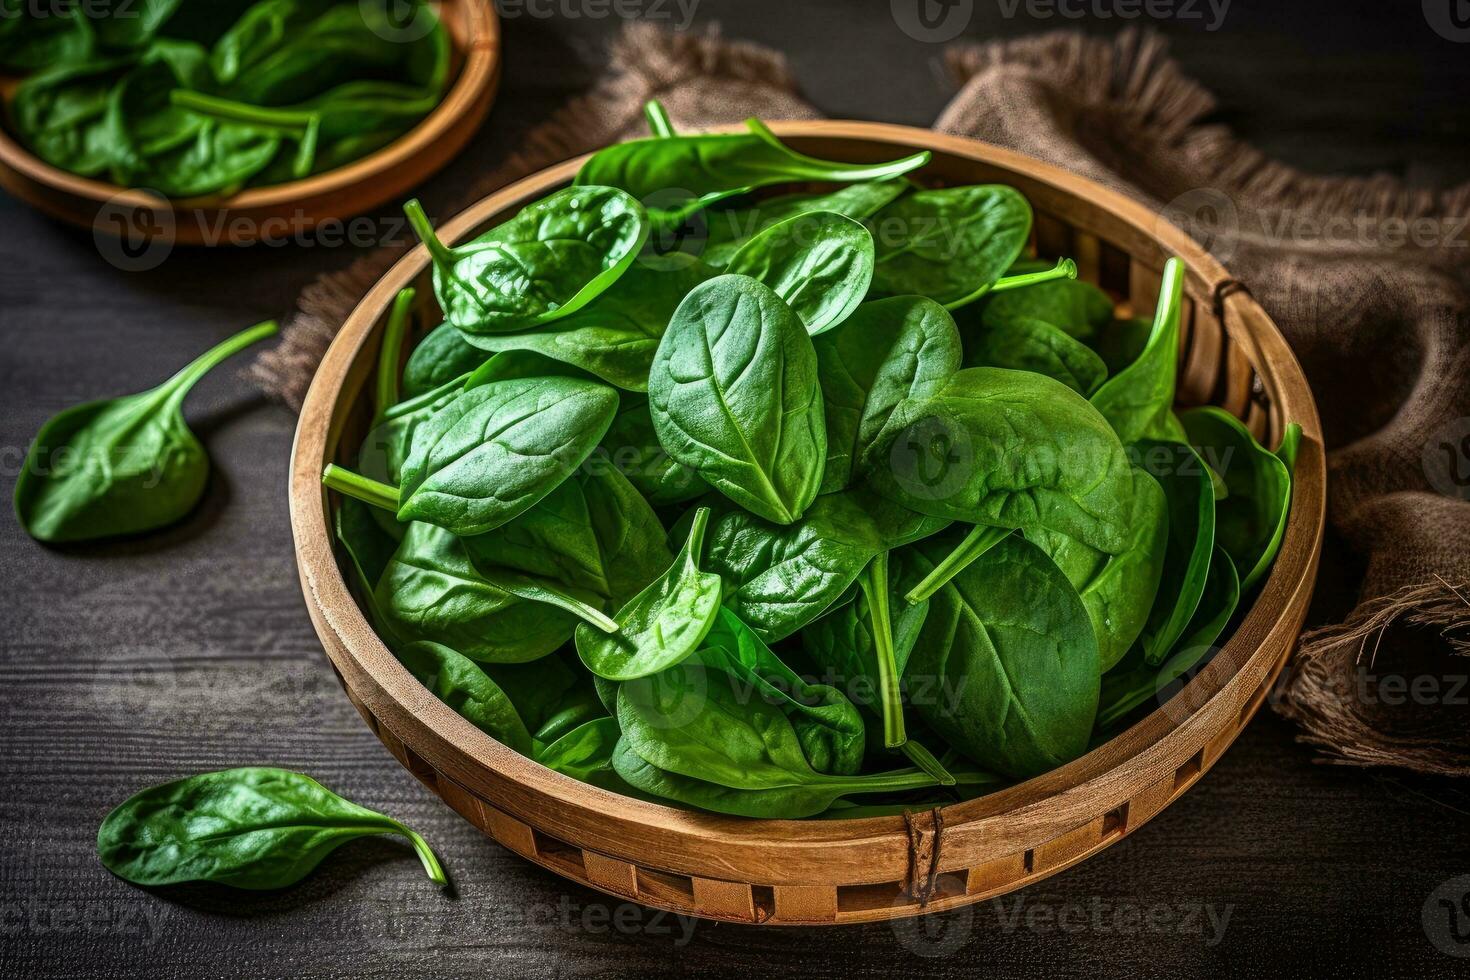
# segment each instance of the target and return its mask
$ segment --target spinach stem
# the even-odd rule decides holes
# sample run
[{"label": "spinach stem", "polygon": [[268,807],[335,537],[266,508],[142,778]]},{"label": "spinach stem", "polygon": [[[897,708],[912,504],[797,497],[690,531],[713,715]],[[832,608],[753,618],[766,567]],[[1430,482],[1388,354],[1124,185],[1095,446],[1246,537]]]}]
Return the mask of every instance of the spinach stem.
[{"label": "spinach stem", "polygon": [[644,111],[652,136],[659,138],[668,138],[676,135],[673,125],[662,103],[657,100],[649,100],[644,107]]},{"label": "spinach stem", "polygon": [[1063,258],[1050,270],[1003,277],[991,285],[987,292],[992,293],[1025,287],[1059,279],[1077,279],[1077,266],[1071,258]]},{"label": "spinach stem", "polygon": [[917,741],[908,740],[899,748],[909,760],[919,769],[927,773],[937,780],[941,786],[956,786],[957,780],[932,753]]},{"label": "spinach stem", "polygon": [[251,124],[287,129],[306,129],[318,114],[312,111],[262,107],[187,90],[174,89],[169,98],[172,105],[217,118]]},{"label": "spinach stem", "polygon": [[430,846],[417,832],[397,821],[391,821],[397,831],[409,840],[422,863],[430,879],[442,888],[448,886],[448,879],[439,861]]},{"label": "spinach stem", "polygon": [[911,604],[916,604],[929,598],[952,579],[1011,533],[1013,529],[979,525],[975,525],[961,542],[926,576],[906,594],[905,599]]},{"label": "spinach stem", "polygon": [[748,118],[745,124],[752,133],[780,150],[805,168],[803,178],[848,182],[879,180],[904,174],[923,166],[928,163],[933,155],[927,150],[889,161],[864,166],[860,166],[823,160],[798,153],[786,146],[771,129],[758,119]]},{"label": "spinach stem", "polygon": [[906,737],[899,677],[893,640],[889,598],[888,553],[884,552],[873,559],[867,567],[860,582],[867,601],[874,640],[882,713],[885,747],[898,748],[905,745]]},{"label": "spinach stem", "polygon": [[406,287],[397,294],[391,308],[381,344],[378,361],[375,392],[375,420],[381,422],[389,409],[399,401],[399,391],[400,363],[404,338],[416,293],[412,287]]},{"label": "spinach stem", "polygon": [[454,259],[453,253],[439,238],[432,224],[427,217],[420,202],[415,198],[408,201],[403,205],[405,214],[416,234],[427,248],[435,263],[445,267],[452,266]]},{"label": "spinach stem", "polygon": [[329,488],[377,507],[396,513],[399,506],[399,493],[398,489],[348,470],[335,464],[330,464],[323,470],[322,483]]},{"label": "spinach stem", "polygon": [[169,392],[169,400],[177,407],[192,388],[202,377],[223,361],[247,347],[278,332],[279,327],[276,321],[268,320],[226,339],[201,355],[174,375],[164,386]]}]

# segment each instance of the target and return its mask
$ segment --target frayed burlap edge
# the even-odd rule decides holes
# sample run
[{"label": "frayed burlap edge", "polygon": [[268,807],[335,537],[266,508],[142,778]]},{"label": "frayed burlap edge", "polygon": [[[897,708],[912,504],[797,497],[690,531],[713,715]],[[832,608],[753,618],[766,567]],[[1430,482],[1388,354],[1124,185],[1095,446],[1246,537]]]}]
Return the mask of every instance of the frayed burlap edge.
[{"label": "frayed burlap edge", "polygon": [[[612,45],[609,71],[589,93],[568,103],[522,138],[522,148],[456,198],[449,211],[456,212],[517,179],[611,142],[641,118],[644,102],[692,77],[758,83],[764,87],[795,92],[794,80],[780,54],[749,44],[723,41],[717,32],[670,34],[651,24],[631,23]],[[347,315],[367,291],[409,247],[388,246],[358,259],[345,269],[323,275],[304,289],[276,347],[259,355],[245,373],[261,389],[298,412],[317,367]]]},{"label": "frayed burlap edge", "polygon": [[1369,706],[1357,688],[1361,665],[1371,668],[1386,631],[1398,624],[1434,629],[1454,654],[1470,656],[1470,592],[1440,579],[1429,584],[1407,588],[1362,603],[1345,622],[1303,633],[1295,659],[1278,688],[1273,704],[1277,713],[1305,729],[1299,740],[1323,751],[1322,762],[1359,767],[1396,766],[1427,773],[1470,777],[1470,732],[1435,730],[1431,732],[1405,731],[1369,714]]}]

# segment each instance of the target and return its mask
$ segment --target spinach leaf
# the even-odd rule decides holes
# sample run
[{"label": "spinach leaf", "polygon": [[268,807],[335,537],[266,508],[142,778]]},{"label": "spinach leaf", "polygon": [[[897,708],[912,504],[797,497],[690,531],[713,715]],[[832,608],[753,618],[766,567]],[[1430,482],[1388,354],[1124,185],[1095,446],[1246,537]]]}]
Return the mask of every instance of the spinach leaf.
[{"label": "spinach leaf", "polygon": [[575,636],[577,651],[583,663],[596,675],[616,681],[628,680],[658,672],[694,652],[712,627],[720,605],[722,584],[718,575],[699,570],[699,557],[711,510],[702,507],[696,511],[686,544],[671,567],[619,610],[614,631],[599,633],[585,625],[579,626]]},{"label": "spinach leaf", "polygon": [[1167,499],[1169,527],[1159,591],[1140,639],[1145,661],[1152,665],[1160,664],[1178,642],[1198,606],[1210,568],[1215,536],[1215,492],[1207,466],[1188,445],[1144,439],[1133,445],[1142,467],[1157,478]]},{"label": "spinach leaf", "polygon": [[42,12],[27,0],[0,0],[0,68],[18,73],[42,70],[52,66],[73,64],[91,57],[97,45],[91,19],[75,8],[57,7]]},{"label": "spinach leaf", "polygon": [[28,77],[17,86],[8,106],[15,130],[26,145],[42,159],[58,167],[83,176],[96,176],[106,173],[113,157],[112,135],[107,116],[111,93],[118,80],[136,63],[136,56],[94,56],[79,60],[63,60]]},{"label": "spinach leaf", "polygon": [[1129,508],[1129,536],[1126,548],[1114,554],[1103,553],[1063,534],[1043,528],[1028,529],[1025,536],[1040,547],[1064,573],[1081,598],[1092,622],[1097,641],[1100,666],[1105,672],[1122,659],[1144,628],[1157,594],[1165,558],[1169,526],[1168,502],[1157,481],[1141,469],[1133,470],[1133,489],[1126,501]]},{"label": "spinach leaf", "polygon": [[158,785],[136,794],[109,813],[98,830],[97,851],[104,866],[123,879],[142,886],[159,886],[191,881],[210,881],[239,888],[258,890],[284,888],[304,878],[331,852],[351,839],[382,834],[399,834],[411,842],[431,880],[443,887],[448,880],[428,844],[419,835],[400,822],[346,800],[306,776],[274,768],[254,767],[207,773]]},{"label": "spinach leaf", "polygon": [[565,480],[588,457],[610,425],[617,408],[617,392],[597,382],[560,375],[504,379],[466,389],[416,426],[398,489],[331,465],[322,478],[328,486],[397,513],[399,521],[424,520],[463,536],[482,535],[521,514]]},{"label": "spinach leaf", "polygon": [[812,335],[820,334],[843,322],[863,300],[873,279],[874,251],[873,238],[860,223],[835,212],[811,211],[790,218],[756,235],[732,256],[725,271],[750,277],[764,283],[784,299]]},{"label": "spinach leaf", "polygon": [[815,353],[806,330],[791,308],[771,289],[746,276],[724,275],[697,286],[681,303],[661,340],[649,379],[650,406],[658,438],[668,453],[736,502],[767,519],[786,525],[798,519],[817,495],[822,469],[812,464],[825,458],[827,442]]},{"label": "spinach leaf", "polygon": [[673,314],[690,290],[711,277],[713,271],[696,262],[667,270],[637,261],[613,285],[585,307],[540,328],[515,333],[466,335],[466,340],[483,351],[528,350],[577,367],[625,390],[645,391],[657,349]]},{"label": "spinach leaf", "polygon": [[946,519],[926,517],[860,488],[818,497],[803,519],[791,525],[775,525],[713,496],[701,502],[714,511],[706,537],[705,569],[720,575],[725,584],[725,604],[767,642],[775,642],[795,633],[835,604],[852,587],[872,559],[883,552],[937,533],[949,523]]},{"label": "spinach leaf", "polygon": [[896,297],[863,303],[841,326],[814,339],[827,433],[827,451],[821,493],[843,490],[850,484],[855,463],[886,434],[895,409],[906,399],[924,400],[936,393],[961,366],[961,340],[952,317],[941,305],[922,297]]},{"label": "spinach leaf", "polygon": [[404,397],[411,398],[422,395],[456,379],[462,379],[490,358],[490,353],[470,344],[452,324],[444,323],[431,330],[415,347],[403,368],[402,387]]},{"label": "spinach leaf", "polygon": [[1207,582],[1185,636],[1176,644],[1169,659],[1160,667],[1146,664],[1139,649],[1132,652],[1125,664],[1103,676],[1096,729],[1108,733],[1138,707],[1152,700],[1162,701],[1172,693],[1172,685],[1194,672],[1215,652],[1214,644],[1232,616],[1240,600],[1240,583],[1231,560],[1223,550],[1217,547],[1213,550]]},{"label": "spinach leaf", "polygon": [[1191,444],[1220,477],[1229,493],[1216,504],[1216,542],[1227,554],[1240,572],[1240,589],[1247,590],[1266,574],[1279,549],[1288,515],[1291,492],[1291,473],[1281,458],[1261,447],[1240,421],[1222,409],[1208,406],[1187,411],[1180,417]]},{"label": "spinach leaf", "polygon": [[[1059,278],[1022,289],[989,294],[977,307],[982,325],[990,329],[1023,320],[1040,320],[1079,340],[1087,341],[1105,330],[1113,321],[1114,308],[1111,299],[1097,285],[1069,278]],[[1041,271],[1042,263],[1019,263],[1010,270],[1012,274]]]},{"label": "spinach leaf", "polygon": [[872,292],[880,296],[916,294],[928,297],[951,309],[970,303],[986,293],[1014,263],[1029,239],[1032,212],[1026,199],[1013,188],[1003,185],[977,185],[964,187],[918,191],[895,200],[873,216],[870,226],[877,252]]},{"label": "spinach leaf", "polygon": [[402,642],[395,634],[377,602],[376,588],[399,543],[384,531],[377,520],[378,510],[350,497],[345,497],[339,502],[335,518],[336,537],[345,552],[352,580],[357,583],[357,596],[371,625],[389,649],[397,648]]},{"label": "spinach leaf", "polygon": [[544,747],[535,754],[535,760],[548,768],[584,782],[622,795],[640,797],[645,795],[636,790],[619,776],[613,766],[613,754],[621,735],[615,717],[603,716],[583,723]]},{"label": "spinach leaf", "polygon": [[641,205],[626,193],[606,186],[567,187],[527,206],[514,217],[464,245],[451,248],[440,242],[417,200],[404,205],[406,215],[433,258],[435,291],[447,322],[469,335],[515,332],[545,324],[577,311],[602,293],[628,269],[648,236],[648,219]]},{"label": "spinach leaf", "polygon": [[[1013,534],[978,558],[932,597],[928,616],[904,674],[915,711],[953,746],[986,769],[1022,779],[1054,768],[1085,752],[1097,707],[1099,684],[1098,646],[1089,616],[1074,587],[1038,547]],[[917,578],[938,563],[945,551],[934,542],[904,551],[905,564]]]},{"label": "spinach leaf", "polygon": [[797,216],[817,211],[832,212],[860,221],[870,217],[911,187],[903,178],[878,181],[863,181],[822,195],[794,194],[769,198],[748,209],[710,210],[704,213],[704,239],[698,251],[699,259],[713,268],[724,269],[741,246],[763,231]]},{"label": "spinach leaf", "polygon": [[598,597],[605,608],[619,609],[659,576],[673,560],[665,542],[665,530],[647,503],[620,473],[611,468],[577,473],[527,512],[494,533],[461,539],[475,567],[498,584],[511,587],[506,572],[528,577],[549,590]]},{"label": "spinach leaf", "polygon": [[15,490],[15,511],[23,528],[35,539],[52,543],[81,541],[148,531],[175,522],[191,511],[204,492],[209,470],[208,455],[182,418],[181,404],[197,382],[223,360],[278,330],[271,320],[221,342],[157,387],[134,395],[76,405],[54,416],[41,428],[27,454]]},{"label": "spinach leaf", "polygon": [[1107,368],[1098,354],[1060,329],[1043,320],[1024,316],[1018,316],[993,325],[983,324],[964,332],[964,367],[1000,367],[1034,372],[1061,382],[1084,397],[1092,395],[1104,382],[1107,376]]},{"label": "spinach leaf", "polygon": [[432,694],[477,728],[521,754],[531,754],[531,736],[515,707],[505,693],[484,670],[470,659],[442,644],[421,641],[408,644],[395,651],[397,658]]},{"label": "spinach leaf", "polygon": [[576,620],[571,614],[543,604],[527,601],[488,582],[471,564],[461,539],[434,525],[414,522],[406,526],[404,537],[382,574],[375,593],[376,603],[393,635],[405,641],[428,640],[445,645],[480,663],[518,663],[541,659],[571,638]]},{"label": "spinach leaf", "polygon": [[621,397],[618,413],[600,445],[588,462],[588,466],[605,465],[616,467],[653,506],[676,504],[700,497],[711,489],[693,470],[669,456],[658,440],[646,397],[638,394],[625,394]]},{"label": "spinach leaf", "polygon": [[898,176],[925,165],[931,157],[927,151],[884,163],[861,165],[805,157],[787,148],[765,125],[754,119],[746,121],[750,133],[669,136],[625,142],[601,150],[588,159],[576,177],[576,185],[599,185],[621,188],[640,200],[667,198],[674,191],[683,198],[676,207],[666,209],[656,218],[662,226],[677,226],[685,217],[721,200],[772,184],[801,181],[870,181]]},{"label": "spinach leaf", "polygon": [[1139,357],[1108,379],[1090,399],[1126,444],[1145,437],[1183,441],[1183,431],[1172,412],[1180,344],[1180,327],[1185,268],[1177,258],[1170,258],[1165,264],[1158,305],[1148,339]]},{"label": "spinach leaf", "polygon": [[906,602],[910,604],[923,603],[955,576],[1012,533],[1014,529],[974,524],[959,542],[921,579],[905,595]]},{"label": "spinach leaf", "polygon": [[1110,425],[1087,401],[1057,381],[1030,373],[994,368],[967,368],[954,374],[939,392],[926,399],[904,402],[890,423],[889,433],[870,450],[866,467],[870,484],[881,494],[920,513],[1001,527],[1055,529],[1100,550],[1115,554],[1128,546],[1128,504],[1133,482],[1130,463]]}]

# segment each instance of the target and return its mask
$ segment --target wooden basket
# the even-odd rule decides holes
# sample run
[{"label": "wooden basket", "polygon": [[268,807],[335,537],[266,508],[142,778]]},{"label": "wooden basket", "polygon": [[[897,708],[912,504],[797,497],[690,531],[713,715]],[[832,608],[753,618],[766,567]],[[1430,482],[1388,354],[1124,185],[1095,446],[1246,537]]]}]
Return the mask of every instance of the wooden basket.
[{"label": "wooden basket", "polygon": [[[390,752],[458,812],[506,847],[568,878],[619,897],[691,915],[750,923],[843,923],[897,918],[994,897],[1054,873],[1106,847],[1156,815],[1213,765],[1260,706],[1292,650],[1312,592],[1324,522],[1325,470],[1318,413],[1299,365],[1270,318],[1219,264],[1182,233],[1139,204],[1089,181],[1024,156],[972,141],[907,127],[845,122],[799,122],[774,126],[799,152],[868,162],[927,148],[935,154],[923,177],[946,183],[1005,182],[1023,191],[1035,208],[1038,252],[1076,257],[1083,278],[1104,285],[1145,316],[1153,310],[1164,259],[1177,254],[1188,267],[1180,402],[1222,404],[1272,446],[1290,419],[1304,427],[1293,504],[1280,556],[1243,623],[1209,664],[1166,704],[1109,742],[1060,769],[982,798],[917,815],[835,821],[751,820],[677,810],[608,793],[546,769],[489,738],[427,692],[380,642],[353,600],[337,560],[320,472],[364,433],[377,343],[392,300],[401,287],[414,284],[432,308],[428,253],[421,247],[397,263],[357,306],[326,356],[307,397],[296,437],[290,483],[291,513],[301,579],[313,621],[349,697]],[[572,179],[581,161],[574,160],[518,182],[472,207],[440,230],[447,243],[466,239]]]},{"label": "wooden basket", "polygon": [[[21,144],[5,127],[0,127],[0,187],[50,216],[93,230],[95,235],[125,237],[134,248],[145,248],[156,240],[183,245],[242,245],[310,231],[322,222],[353,217],[400,197],[447,164],[466,144],[487,114],[498,87],[501,64],[499,19],[493,0],[442,0],[435,6],[450,35],[452,48],[451,85],[439,105],[407,133],[389,145],[357,161],[305,179],[242,191],[234,195],[165,200],[154,194],[72,174],[43,161]],[[7,102],[20,78],[0,78],[0,92]]]}]

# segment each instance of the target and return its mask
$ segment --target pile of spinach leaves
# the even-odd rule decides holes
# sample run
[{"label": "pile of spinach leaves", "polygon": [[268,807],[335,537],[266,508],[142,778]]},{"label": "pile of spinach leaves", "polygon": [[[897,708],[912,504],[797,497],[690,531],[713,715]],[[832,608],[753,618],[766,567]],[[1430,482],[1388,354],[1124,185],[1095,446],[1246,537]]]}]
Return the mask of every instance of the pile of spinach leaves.
[{"label": "pile of spinach leaves", "polygon": [[1208,658],[1248,593],[1269,571],[1286,523],[1297,429],[1279,454],[1264,450],[1234,417],[1213,408],[1174,411],[1185,275],[1177,259],[1165,264],[1157,309],[1149,319],[1119,318],[1107,293],[1076,278],[1076,265],[1028,256],[1032,217],[1028,202],[1009,186],[923,187],[909,180],[927,154],[862,165],[802,156],[754,120],[744,134],[680,135],[653,104],[653,136],[595,153],[573,182],[468,243],[441,243],[416,202],[408,211],[430,251],[443,320],[406,351],[408,299],[397,304],[379,356],[375,426],[352,465],[327,468],[346,567],[381,638],[426,687],[488,735],[552,768],[618,793],[728,814],[793,819],[963,798],[1064,765]]},{"label": "pile of spinach leaves", "polygon": [[339,167],[392,142],[432,111],[445,92],[450,66],[450,37],[427,1],[375,5],[348,0],[152,0],[131,4],[33,4],[0,0],[0,70],[28,73],[7,104],[10,125],[32,152],[61,169],[175,197],[233,193],[243,187],[281,183]]}]

